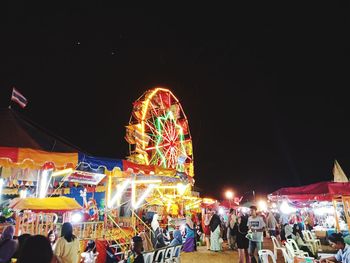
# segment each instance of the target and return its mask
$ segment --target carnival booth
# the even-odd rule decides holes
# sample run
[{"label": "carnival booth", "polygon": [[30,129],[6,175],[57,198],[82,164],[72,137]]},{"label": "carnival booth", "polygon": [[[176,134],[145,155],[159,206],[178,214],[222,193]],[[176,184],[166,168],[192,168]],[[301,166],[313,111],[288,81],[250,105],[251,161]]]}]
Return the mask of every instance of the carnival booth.
[{"label": "carnival booth", "polygon": [[71,222],[74,217],[73,211],[79,211],[83,209],[74,199],[65,197],[52,197],[48,198],[16,198],[11,200],[9,207],[15,212],[16,224],[16,228],[15,235],[20,235],[24,233],[28,233],[32,235],[40,234],[46,236],[49,231],[54,229],[58,230],[60,225],[65,222]]},{"label": "carnival booth", "polygon": [[343,183],[339,182],[320,182],[312,184],[298,187],[292,187],[282,188],[268,195],[269,201],[277,204],[282,214],[292,214],[298,212],[302,217],[303,215],[306,223],[312,224],[314,233],[320,238],[325,238],[333,232],[341,232],[345,235],[349,235],[350,215],[350,183],[348,182]]}]

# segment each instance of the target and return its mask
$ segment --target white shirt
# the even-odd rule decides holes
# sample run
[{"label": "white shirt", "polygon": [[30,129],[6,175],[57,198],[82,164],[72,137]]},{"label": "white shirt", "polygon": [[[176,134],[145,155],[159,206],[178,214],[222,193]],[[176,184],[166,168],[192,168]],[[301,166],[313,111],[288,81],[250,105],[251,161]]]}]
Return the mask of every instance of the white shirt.
[{"label": "white shirt", "polygon": [[256,216],[254,219],[251,215],[248,219],[247,226],[253,231],[252,236],[252,241],[259,242],[263,242],[263,232],[256,232],[253,230],[260,230],[265,227],[265,223],[262,217],[260,216]]},{"label": "white shirt", "polygon": [[98,253],[95,253],[92,251],[88,252],[85,252],[81,253],[81,255],[84,259],[84,263],[95,263],[97,258]]}]

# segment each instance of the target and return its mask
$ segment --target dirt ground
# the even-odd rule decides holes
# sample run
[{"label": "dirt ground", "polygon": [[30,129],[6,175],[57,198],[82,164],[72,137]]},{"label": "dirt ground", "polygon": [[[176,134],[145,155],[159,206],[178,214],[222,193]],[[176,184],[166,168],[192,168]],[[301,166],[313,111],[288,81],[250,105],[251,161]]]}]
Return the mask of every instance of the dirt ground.
[{"label": "dirt ground", "polygon": [[[219,263],[234,262],[234,263],[238,262],[238,251],[233,251],[228,249],[225,243],[223,252],[212,252],[207,250],[205,246],[198,247],[198,251],[189,253],[181,252],[181,263],[203,263],[212,262]],[[273,245],[270,239],[265,239],[263,244],[264,249],[269,249],[273,252]],[[277,263],[285,263],[281,252],[279,250],[278,254]],[[323,246],[324,253],[328,252],[326,246]]]}]

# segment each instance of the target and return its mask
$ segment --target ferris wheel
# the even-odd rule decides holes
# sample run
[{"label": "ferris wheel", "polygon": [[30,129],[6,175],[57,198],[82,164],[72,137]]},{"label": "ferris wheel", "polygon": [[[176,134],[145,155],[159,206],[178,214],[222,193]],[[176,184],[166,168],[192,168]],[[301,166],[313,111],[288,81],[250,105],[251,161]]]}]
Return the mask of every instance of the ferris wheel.
[{"label": "ferris wheel", "polygon": [[125,138],[129,144],[130,154],[128,159],[139,164],[154,165],[160,166],[164,168],[172,168],[192,176],[194,175],[193,166],[193,158],[192,141],[188,121],[179,101],[170,90],[163,88],[156,88],[147,91],[138,99],[133,104],[133,109],[128,126],[126,126],[126,134]]}]

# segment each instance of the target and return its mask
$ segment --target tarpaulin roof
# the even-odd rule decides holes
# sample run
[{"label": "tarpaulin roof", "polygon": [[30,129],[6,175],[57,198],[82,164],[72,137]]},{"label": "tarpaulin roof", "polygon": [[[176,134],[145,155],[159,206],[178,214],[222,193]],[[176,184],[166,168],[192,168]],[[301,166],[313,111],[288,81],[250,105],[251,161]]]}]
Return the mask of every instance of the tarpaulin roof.
[{"label": "tarpaulin roof", "polygon": [[282,188],[270,194],[269,194],[268,198],[273,201],[280,199],[287,198],[292,201],[327,201],[332,200],[333,197],[343,195],[350,195],[350,182],[343,183],[333,182],[319,182],[313,184],[297,187],[290,187]]},{"label": "tarpaulin roof", "polygon": [[25,117],[11,109],[0,109],[0,146],[7,147],[29,148],[33,149],[42,150],[50,152],[78,152],[77,147],[72,145],[61,138],[57,136],[50,133],[32,122]]},{"label": "tarpaulin roof", "polygon": [[8,167],[9,166],[13,167],[14,166],[22,168],[40,169],[45,163],[52,163],[56,168],[75,167],[78,162],[78,153],[69,153],[47,152],[45,151],[26,148],[0,147],[0,166]]},{"label": "tarpaulin roof", "polygon": [[24,199],[20,198],[16,198],[10,201],[9,207],[15,210],[30,210],[38,212],[63,212],[83,209],[76,200],[72,198],[64,197],[48,197],[46,198],[26,198]]}]

